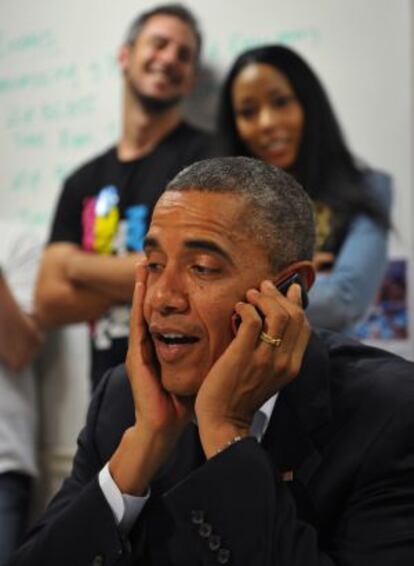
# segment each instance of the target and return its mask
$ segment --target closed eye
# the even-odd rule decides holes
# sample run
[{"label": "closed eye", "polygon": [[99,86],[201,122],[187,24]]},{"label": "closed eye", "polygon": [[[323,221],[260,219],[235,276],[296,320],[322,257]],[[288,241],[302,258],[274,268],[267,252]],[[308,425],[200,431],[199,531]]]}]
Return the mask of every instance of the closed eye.
[{"label": "closed eye", "polygon": [[290,103],[294,101],[296,97],[292,94],[293,95],[282,95],[274,97],[272,101],[273,106],[277,108],[286,108]]},{"label": "closed eye", "polygon": [[148,262],[146,266],[147,271],[150,273],[156,273],[160,272],[163,268],[163,266],[161,263],[153,262]]},{"label": "closed eye", "polygon": [[221,272],[220,268],[215,268],[203,265],[197,264],[191,267],[192,271],[200,275],[211,275],[216,274]]},{"label": "closed eye", "polygon": [[255,108],[251,107],[245,107],[236,110],[236,115],[243,118],[248,119],[252,117],[256,114],[257,110]]}]

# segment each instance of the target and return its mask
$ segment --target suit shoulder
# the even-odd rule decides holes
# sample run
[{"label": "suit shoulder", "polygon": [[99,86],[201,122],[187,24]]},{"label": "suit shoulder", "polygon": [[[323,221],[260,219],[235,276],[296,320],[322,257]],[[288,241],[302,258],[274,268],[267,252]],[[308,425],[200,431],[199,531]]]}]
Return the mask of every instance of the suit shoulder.
[{"label": "suit shoulder", "polygon": [[330,361],[331,385],[337,392],[347,393],[363,400],[368,396],[372,402],[396,408],[405,405],[407,401],[414,402],[414,363],[388,351],[363,344],[356,340],[345,338],[337,334],[322,330],[319,334],[327,346]]},{"label": "suit shoulder", "polygon": [[124,363],[109,370],[102,379],[94,395],[101,396],[99,410],[96,418],[95,429],[95,440],[103,461],[107,461],[115,450],[119,443],[125,430],[134,424],[135,415],[133,399]]}]

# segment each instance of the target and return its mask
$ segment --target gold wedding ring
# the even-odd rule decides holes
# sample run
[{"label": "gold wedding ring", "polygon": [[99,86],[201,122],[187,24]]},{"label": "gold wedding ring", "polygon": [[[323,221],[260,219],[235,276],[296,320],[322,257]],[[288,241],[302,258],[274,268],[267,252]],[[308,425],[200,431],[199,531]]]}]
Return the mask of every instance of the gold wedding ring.
[{"label": "gold wedding ring", "polygon": [[280,346],[283,339],[279,338],[275,338],[263,331],[262,330],[259,336],[259,339],[267,344],[271,345],[271,346],[276,348]]}]

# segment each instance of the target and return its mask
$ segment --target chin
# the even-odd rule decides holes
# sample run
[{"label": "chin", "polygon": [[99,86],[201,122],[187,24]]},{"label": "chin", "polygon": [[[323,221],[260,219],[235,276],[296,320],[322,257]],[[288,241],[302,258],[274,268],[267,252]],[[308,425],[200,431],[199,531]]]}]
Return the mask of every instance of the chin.
[{"label": "chin", "polygon": [[164,389],[170,393],[180,397],[195,397],[201,385],[202,381],[198,375],[188,375],[184,372],[177,376],[178,371],[170,372],[167,370],[162,370],[162,374],[161,379]]},{"label": "chin", "polygon": [[137,92],[136,95],[140,102],[145,108],[148,112],[153,113],[161,113],[169,109],[178,105],[181,100],[181,96],[161,96],[160,93],[144,94],[140,92]]}]

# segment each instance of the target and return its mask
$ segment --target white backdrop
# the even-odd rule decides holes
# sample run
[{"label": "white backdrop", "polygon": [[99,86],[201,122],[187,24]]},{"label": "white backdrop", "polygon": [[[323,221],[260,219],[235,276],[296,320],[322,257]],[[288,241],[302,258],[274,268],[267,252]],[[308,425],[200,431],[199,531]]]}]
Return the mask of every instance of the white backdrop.
[{"label": "white backdrop", "polygon": [[[115,55],[130,19],[154,2],[126,0],[70,0],[2,0],[0,4],[0,145],[2,157],[0,171],[0,215],[20,219],[45,235],[63,177],[73,168],[113,142],[119,129],[120,107],[120,84]],[[338,114],[353,152],[371,165],[392,173],[395,183],[393,218],[398,231],[392,242],[392,255],[411,259],[414,239],[410,223],[414,207],[411,194],[412,178],[412,85],[411,70],[413,55],[411,42],[412,14],[410,0],[240,0],[236,3],[219,0],[189,0],[186,4],[195,11],[201,23],[205,38],[203,69],[199,85],[187,107],[190,116],[201,125],[212,127],[218,82],[236,54],[245,48],[265,42],[282,42],[292,46],[305,56],[322,78]],[[64,454],[72,449],[74,436],[83,418],[87,390],[85,333],[70,332],[69,345],[44,368],[48,401],[52,392],[64,391],[48,422],[61,423],[47,426],[46,443]],[[412,340],[390,346],[413,358]]]}]

